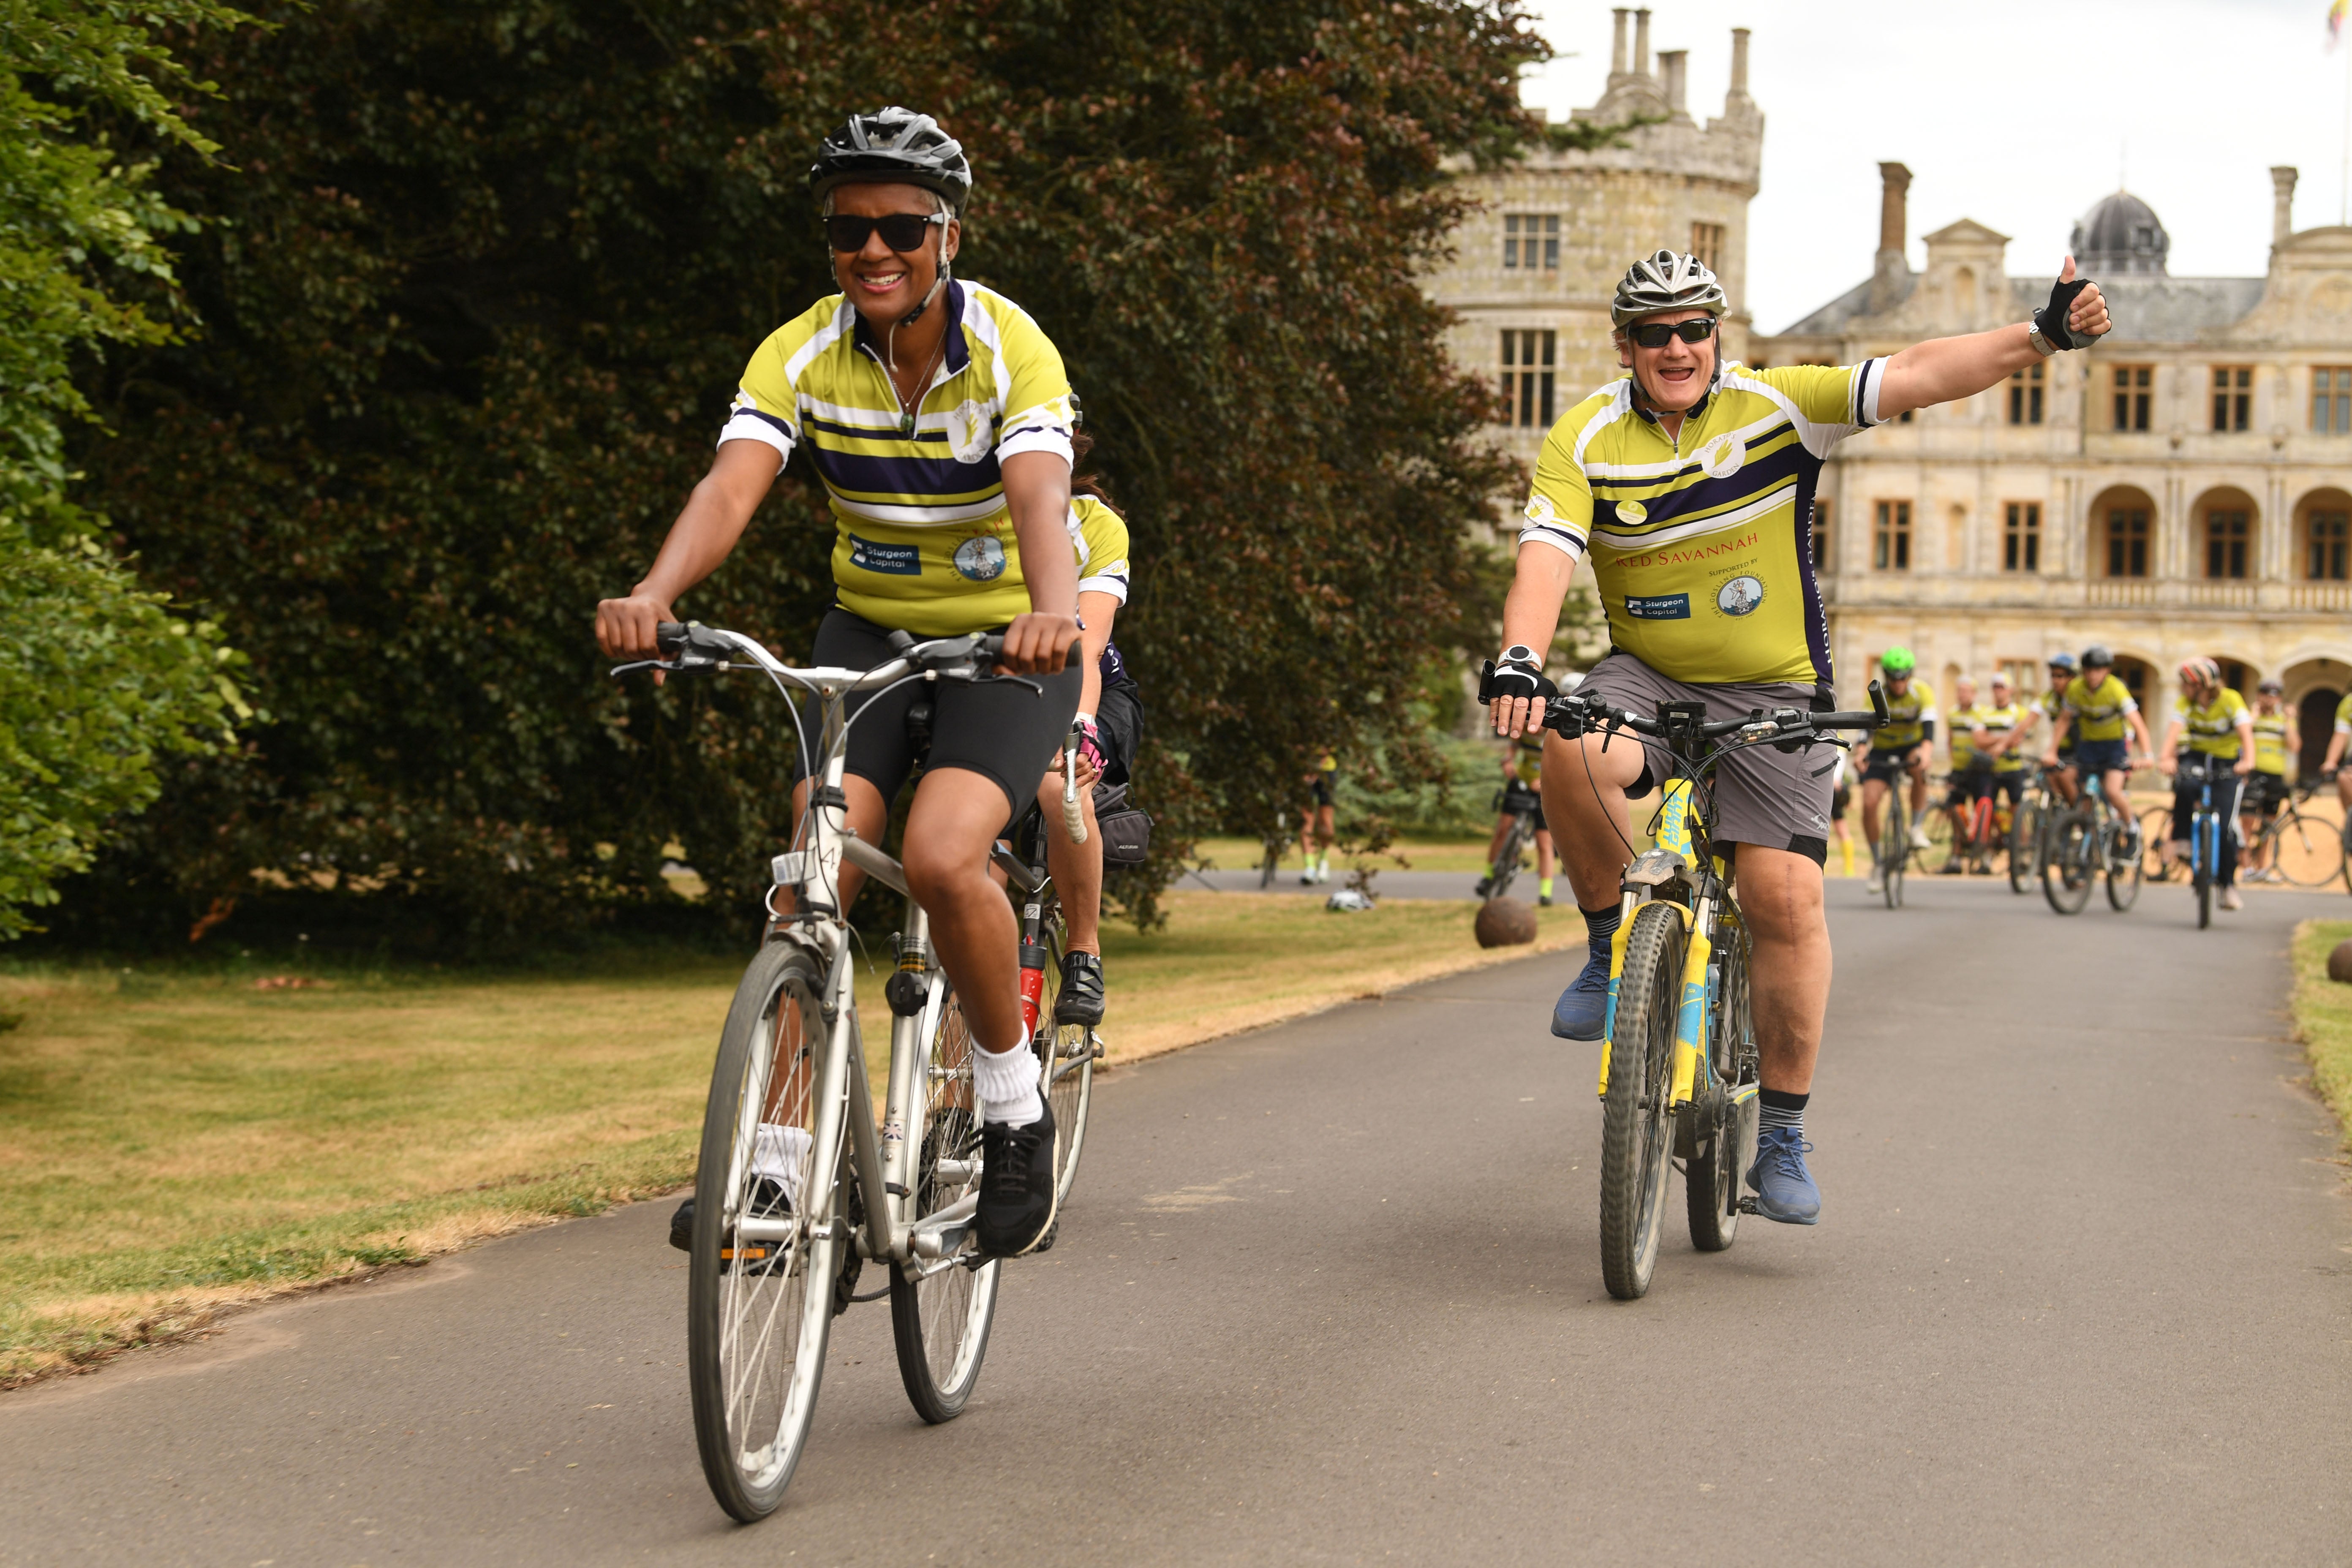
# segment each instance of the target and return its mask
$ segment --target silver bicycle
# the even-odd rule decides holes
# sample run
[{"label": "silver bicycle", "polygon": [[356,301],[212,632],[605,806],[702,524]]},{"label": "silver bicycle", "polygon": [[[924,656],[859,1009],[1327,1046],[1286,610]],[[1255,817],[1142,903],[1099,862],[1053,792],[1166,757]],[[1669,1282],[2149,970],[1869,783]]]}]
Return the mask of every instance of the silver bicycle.
[{"label": "silver bicycle", "polygon": [[[885,1114],[874,1117],[852,972],[853,941],[838,889],[844,862],[907,896],[901,864],[847,828],[844,792],[849,698],[908,683],[1017,679],[989,674],[1002,639],[982,635],[922,642],[894,633],[892,658],[871,669],[786,667],[750,637],[716,628],[665,623],[657,634],[663,658],[619,667],[687,673],[756,668],[785,693],[808,691],[822,708],[815,778],[793,849],[773,860],[775,888],[792,892],[793,909],[772,913],[765,941],[740,984],[723,1029],[704,1120],[690,1246],[688,1362],[698,1443],[707,1480],[723,1510],[748,1523],[778,1507],[811,1430],[833,1319],[853,1302],[889,1296],[898,1360],[908,1399],[926,1422],[945,1422],[961,1413],[981,1372],[998,1291],[1000,1263],[979,1252],[973,1232],[982,1161],[970,1034],[929,941],[928,915],[909,895],[886,994],[893,1018]],[[856,1285],[868,1260],[887,1269],[887,1285],[861,1295]],[[1065,792],[1064,824],[1086,837],[1074,792]],[[1054,1089],[1049,1062],[1041,1061],[1041,1088]]]}]

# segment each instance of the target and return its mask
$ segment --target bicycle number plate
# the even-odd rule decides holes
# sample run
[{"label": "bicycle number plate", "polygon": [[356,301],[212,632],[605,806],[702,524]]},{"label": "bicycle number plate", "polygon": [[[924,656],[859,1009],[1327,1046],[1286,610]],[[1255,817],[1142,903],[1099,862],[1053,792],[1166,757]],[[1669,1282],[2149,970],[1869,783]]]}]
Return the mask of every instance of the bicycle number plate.
[{"label": "bicycle number plate", "polygon": [[829,886],[837,880],[838,857],[821,858],[818,850],[813,848],[779,854],[772,858],[772,875],[775,885],[788,887],[803,886],[814,880]]}]

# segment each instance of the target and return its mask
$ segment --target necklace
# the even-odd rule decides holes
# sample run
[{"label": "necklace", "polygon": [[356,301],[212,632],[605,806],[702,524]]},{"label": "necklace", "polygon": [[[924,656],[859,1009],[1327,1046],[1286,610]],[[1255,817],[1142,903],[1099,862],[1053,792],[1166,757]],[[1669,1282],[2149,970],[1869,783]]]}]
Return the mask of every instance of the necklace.
[{"label": "necklace", "polygon": [[[947,343],[944,331],[939,347],[919,378],[916,395],[911,404],[898,390],[894,374],[886,375],[901,412],[899,427],[902,437],[911,437],[917,426],[917,410],[929,387],[931,377],[943,359]],[[894,368],[896,356],[891,356]]]}]

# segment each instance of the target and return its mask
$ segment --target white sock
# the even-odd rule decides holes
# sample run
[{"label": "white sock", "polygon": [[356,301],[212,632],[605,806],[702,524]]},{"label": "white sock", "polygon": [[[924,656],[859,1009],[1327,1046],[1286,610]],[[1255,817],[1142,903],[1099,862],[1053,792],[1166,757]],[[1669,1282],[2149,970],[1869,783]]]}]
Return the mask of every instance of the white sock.
[{"label": "white sock", "polygon": [[1037,1058],[1024,1047],[1000,1053],[976,1047],[972,1056],[974,1085],[981,1102],[983,1121],[1000,1123],[1017,1128],[1034,1122],[1044,1115],[1045,1106],[1039,1089],[1039,1067]]},{"label": "white sock", "polygon": [[801,1190],[807,1156],[813,1142],[812,1135],[803,1127],[762,1122],[756,1130],[751,1163],[754,1173],[770,1177],[782,1185],[794,1212],[798,1212]]}]

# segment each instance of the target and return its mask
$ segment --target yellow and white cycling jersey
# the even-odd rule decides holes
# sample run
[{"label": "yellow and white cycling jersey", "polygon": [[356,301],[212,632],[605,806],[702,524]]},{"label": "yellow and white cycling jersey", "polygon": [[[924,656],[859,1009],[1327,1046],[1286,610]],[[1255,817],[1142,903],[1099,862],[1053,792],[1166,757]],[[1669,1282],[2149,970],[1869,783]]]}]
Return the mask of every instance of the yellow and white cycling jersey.
[{"label": "yellow and white cycling jersey", "polygon": [[1109,506],[1092,496],[1074,497],[1066,521],[1076,552],[1079,574],[1078,593],[1108,593],[1122,605],[1128,599],[1131,577],[1129,557],[1130,534],[1124,520]]},{"label": "yellow and white cycling jersey", "polygon": [[2199,752],[2233,762],[2239,757],[2242,744],[2237,730],[2238,722],[2251,712],[2238,690],[2221,687],[2202,704],[2193,706],[2185,695],[2176,700],[2176,710],[2184,725],[2188,747]]},{"label": "yellow and white cycling jersey", "polygon": [[1570,409],[1544,440],[1519,538],[1591,560],[1614,647],[1670,679],[1694,683],[1780,682],[1829,685],[1832,677],[1825,616],[1816,579],[1811,520],[1818,475],[1832,449],[1844,437],[1874,425],[1883,360],[1853,366],[1724,367],[1718,384],[1669,437],[1654,416],[1636,405],[1630,376],[1605,385]]},{"label": "yellow and white cycling jersey", "polygon": [[1951,769],[1956,773],[1966,770],[1973,763],[1976,752],[1974,731],[1985,710],[1981,704],[1972,704],[1967,707],[1956,709],[1949,717],[1949,750]]},{"label": "yellow and white cycling jersey", "polygon": [[719,440],[755,439],[777,448],[780,464],[803,443],[827,491],[837,536],[831,566],[842,605],[879,625],[925,636],[952,636],[1003,625],[1031,608],[1001,478],[1001,462],[1023,452],[1047,451],[1069,460],[1075,412],[1061,355],[1035,321],[1013,303],[984,287],[954,280],[941,301],[950,321],[942,360],[908,424],[883,364],[879,341],[843,295],[832,295],[773,332],[751,356]]},{"label": "yellow and white cycling jersey", "polygon": [[2348,694],[2340,701],[2334,717],[2334,732],[2337,734],[2352,734],[2352,692]]},{"label": "yellow and white cycling jersey", "polygon": [[2284,774],[2287,754],[2285,741],[2288,731],[2288,715],[2283,710],[2268,714],[2256,713],[2252,720],[2255,748],[2255,772],[2282,778]]},{"label": "yellow and white cycling jersey", "polygon": [[[1979,704],[1974,713],[1973,723],[1987,731],[1989,738],[1997,742],[2030,721],[2033,710],[2019,704],[2013,700],[2004,705]],[[2019,772],[2025,765],[2021,747],[2013,746],[2007,751],[1995,753],[1993,767],[1997,773]],[[1958,720],[1955,723],[1956,744],[1958,736]]]},{"label": "yellow and white cycling jersey", "polygon": [[2127,716],[2139,710],[2124,680],[2110,672],[2095,689],[2079,675],[2067,686],[2064,700],[2065,710],[2075,716],[2070,733],[2078,741],[2112,741],[2125,738]]},{"label": "yellow and white cycling jersey", "polygon": [[1915,677],[1907,681],[1904,692],[1899,696],[1890,691],[1885,694],[1891,721],[1867,734],[1873,752],[1889,752],[1915,746],[1927,737],[1927,727],[1940,721],[1935,692],[1930,684]]}]

